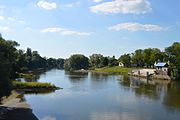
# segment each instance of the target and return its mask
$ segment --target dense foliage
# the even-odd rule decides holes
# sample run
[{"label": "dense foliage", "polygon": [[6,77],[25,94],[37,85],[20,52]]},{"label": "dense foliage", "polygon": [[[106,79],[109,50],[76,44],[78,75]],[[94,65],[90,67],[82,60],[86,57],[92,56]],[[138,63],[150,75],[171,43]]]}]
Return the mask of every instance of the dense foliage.
[{"label": "dense foliage", "polygon": [[29,48],[28,47],[25,53],[23,50],[18,50],[17,53],[18,56],[17,57],[14,67],[15,70],[14,71],[18,72],[22,72],[36,69],[41,68],[55,68],[55,67],[63,69],[64,59],[58,58],[60,59],[48,58],[48,59],[44,57],[41,57],[39,53],[37,52],[39,51],[33,51]]},{"label": "dense foliage", "polygon": [[103,55],[99,54],[93,54],[89,57],[90,65],[92,68],[101,68],[107,66],[117,66],[118,65],[118,61],[119,60],[115,59],[115,56],[111,57],[107,56],[109,57],[104,57]]},{"label": "dense foliage", "polygon": [[14,61],[16,58],[16,48],[14,47],[18,46],[18,43],[14,41],[8,41],[4,40],[1,36],[0,38],[0,96],[3,96],[7,94],[7,96],[10,92],[11,84],[9,83],[11,83],[9,79],[11,77],[11,73],[10,75],[12,69],[12,65],[16,62]]},{"label": "dense foliage", "polygon": [[162,61],[166,62],[167,61],[167,57],[165,53],[160,51],[159,49],[155,48],[149,48],[142,50],[143,49],[139,49],[134,52],[135,53],[129,54],[125,54],[121,56],[120,55],[119,61],[120,61],[127,67],[145,67],[150,68],[154,66],[154,63],[159,61],[164,62]]},{"label": "dense foliage", "polygon": [[1,96],[8,95],[10,92],[12,84],[10,83],[12,83],[10,79],[14,79],[17,75],[20,75],[17,73],[25,72],[37,69],[56,68],[54,67],[63,69],[64,63],[64,59],[58,59],[50,58],[48,59],[44,57],[41,57],[37,51],[33,51],[29,48],[28,47],[25,53],[23,50],[17,50],[16,47],[20,45],[17,42],[13,41],[6,40],[4,39],[0,36],[0,99],[1,97]]},{"label": "dense foliage", "polygon": [[176,42],[171,46],[166,48],[165,51],[168,57],[168,58],[170,65],[169,67],[171,71],[171,77],[172,77],[176,79],[180,79],[180,43]]},{"label": "dense foliage", "polygon": [[77,70],[84,69],[88,69],[89,65],[89,59],[83,55],[79,54],[75,54],[77,55],[72,55],[70,58],[65,60],[65,64],[64,65],[65,70],[70,70],[68,71]]},{"label": "dense foliage", "polygon": [[120,55],[119,61],[123,63],[125,66],[126,67],[140,67],[153,68],[155,63],[158,62],[165,62],[169,64],[169,74],[172,78],[176,79],[180,79],[180,43],[176,42],[169,47],[165,48],[165,51],[161,51],[160,49],[156,48],[148,48],[143,50],[141,49],[136,50],[134,53],[130,54],[125,54],[121,56]]}]

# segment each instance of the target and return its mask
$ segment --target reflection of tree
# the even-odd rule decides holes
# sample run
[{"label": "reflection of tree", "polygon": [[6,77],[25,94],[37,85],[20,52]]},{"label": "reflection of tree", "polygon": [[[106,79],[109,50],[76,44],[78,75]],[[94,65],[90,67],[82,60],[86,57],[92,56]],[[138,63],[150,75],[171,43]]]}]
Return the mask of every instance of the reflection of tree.
[{"label": "reflection of tree", "polygon": [[104,86],[105,86],[105,84],[109,81],[107,80],[111,80],[112,82],[113,78],[112,79],[113,76],[108,74],[98,73],[91,72],[90,74],[91,84],[93,88],[98,88],[99,87],[100,88]]},{"label": "reflection of tree", "polygon": [[38,80],[39,80],[41,75],[46,75],[47,70],[45,69],[39,69],[41,70],[37,70],[30,72],[34,75],[33,76],[32,78],[24,78],[23,80],[26,82],[38,82]]},{"label": "reflection of tree", "polygon": [[105,81],[103,80],[108,80],[110,75],[108,74],[103,73],[105,74],[101,73],[98,73],[92,72],[91,71],[90,78],[92,81],[97,81],[98,83],[98,81],[102,82],[102,80]]},{"label": "reflection of tree", "polygon": [[123,75],[119,77],[121,78],[117,80],[119,80],[121,85],[126,87],[130,87],[130,79],[128,75]]},{"label": "reflection of tree", "polygon": [[[151,99],[155,99],[155,100],[160,98],[160,95],[164,93],[163,92],[166,87],[165,87],[164,86],[164,84],[158,83],[158,84],[154,81],[150,81],[146,79],[135,77],[123,76],[121,79],[121,85],[126,86],[124,87],[129,87],[130,89],[130,86],[135,93],[135,95],[141,97],[141,96],[150,98]],[[166,86],[166,83],[165,85]]]},{"label": "reflection of tree", "polygon": [[[150,99],[157,100],[164,100],[162,101],[165,105],[177,108],[180,108],[180,82],[176,82],[174,81],[170,83],[170,81],[156,80],[149,81],[146,79],[144,79],[136,77],[127,77],[123,76],[119,79],[121,80],[120,84],[126,87],[130,87],[134,88],[132,89],[137,97],[142,97],[140,96],[146,97]],[[160,99],[161,98],[163,99]]]},{"label": "reflection of tree", "polygon": [[147,84],[140,84],[138,88],[134,89],[136,95],[139,96],[143,96],[147,97],[151,99],[159,99],[160,97],[157,90],[156,91],[156,86],[155,85]]},{"label": "reflection of tree", "polygon": [[172,106],[178,108],[180,108],[180,83],[178,82],[173,82],[169,85],[168,90],[166,95],[165,93],[164,100],[164,104],[168,106]]},{"label": "reflection of tree", "polygon": [[88,74],[88,72],[67,72],[66,70],[65,74],[69,79],[72,83],[78,82],[86,79],[84,78],[87,78]]}]

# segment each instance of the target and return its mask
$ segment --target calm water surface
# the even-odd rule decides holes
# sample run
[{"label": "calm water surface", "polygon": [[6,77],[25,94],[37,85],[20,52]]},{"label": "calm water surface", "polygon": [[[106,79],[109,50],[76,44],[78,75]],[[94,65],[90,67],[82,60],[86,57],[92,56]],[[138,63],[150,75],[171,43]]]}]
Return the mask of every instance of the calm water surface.
[{"label": "calm water surface", "polygon": [[55,91],[54,93],[37,95],[25,95],[25,99],[31,106],[35,115],[41,120],[180,120],[180,84],[178,83],[158,82],[148,81],[141,79],[125,77],[120,75],[111,75],[92,73],[67,73],[62,70],[52,70],[40,75],[38,79],[39,82],[50,82],[65,89]]}]

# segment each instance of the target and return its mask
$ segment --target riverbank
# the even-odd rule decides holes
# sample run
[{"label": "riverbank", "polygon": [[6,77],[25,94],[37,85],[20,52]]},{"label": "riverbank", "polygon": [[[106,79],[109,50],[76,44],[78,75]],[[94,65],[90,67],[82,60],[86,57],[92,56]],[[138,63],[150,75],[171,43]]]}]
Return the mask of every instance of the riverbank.
[{"label": "riverbank", "polygon": [[133,76],[138,77],[151,79],[158,80],[171,80],[171,78],[167,75],[159,75],[155,74],[156,69],[152,69],[140,68],[127,68],[116,66],[114,67],[106,67],[93,70],[90,70],[90,72],[102,73],[107,74],[121,74]]},{"label": "riverbank", "polygon": [[128,73],[130,76],[140,77],[143,78],[155,80],[171,80],[171,78],[166,74],[157,74],[156,69],[150,69],[144,68],[142,69],[136,69],[135,71],[135,69]]},{"label": "riverbank", "polygon": [[24,94],[29,93],[36,93],[34,94],[43,93],[48,93],[56,91],[54,90],[63,89],[58,87],[57,87],[54,85],[49,83],[31,82],[23,82],[13,81],[12,83],[13,91],[12,91],[10,96],[6,97],[3,97],[0,104],[0,120],[2,119],[3,120],[38,120],[38,119],[33,113],[31,108],[26,102],[25,97],[24,99]]},{"label": "riverbank", "polygon": [[32,109],[31,109],[29,104],[27,104],[24,98],[24,92],[22,91],[17,91],[13,90],[10,96],[6,97],[3,97],[3,98],[1,102],[0,109],[0,119],[5,120],[38,120],[38,118],[33,114]]},{"label": "riverbank", "polygon": [[106,67],[93,70],[90,71],[93,72],[104,73],[115,74],[129,74],[127,73],[133,70],[133,68],[127,68],[116,66],[114,67]]}]

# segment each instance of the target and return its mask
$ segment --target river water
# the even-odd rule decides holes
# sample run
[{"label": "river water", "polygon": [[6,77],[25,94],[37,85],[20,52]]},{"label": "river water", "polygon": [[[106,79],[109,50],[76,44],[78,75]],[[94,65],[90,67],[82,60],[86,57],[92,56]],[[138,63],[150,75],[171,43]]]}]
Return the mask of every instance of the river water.
[{"label": "river water", "polygon": [[118,75],[111,75],[96,73],[68,73],[62,70],[55,69],[46,72],[40,75],[37,79],[38,82],[50,82],[58,86],[63,88],[52,93],[46,94],[28,94],[24,96],[27,102],[32,108],[35,115],[41,120],[180,120],[180,85],[178,82],[158,81],[146,81],[148,80]]}]

